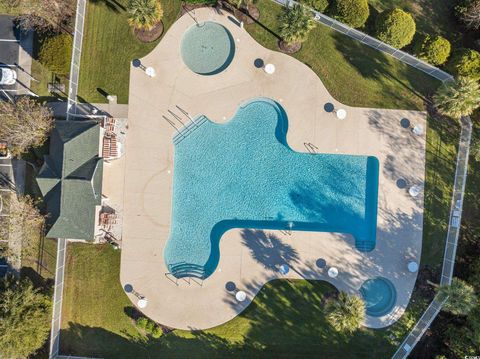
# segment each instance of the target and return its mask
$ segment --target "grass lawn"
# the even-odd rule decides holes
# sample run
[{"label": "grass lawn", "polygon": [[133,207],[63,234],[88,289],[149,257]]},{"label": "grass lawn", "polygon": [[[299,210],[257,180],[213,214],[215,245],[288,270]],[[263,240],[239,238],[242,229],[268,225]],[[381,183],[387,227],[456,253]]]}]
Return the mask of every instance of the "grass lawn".
[{"label": "grass lawn", "polygon": [[[133,59],[142,57],[149,53],[159,41],[147,44],[139,42],[133,34],[132,28],[128,25],[125,7],[127,0],[109,1],[103,1],[89,0],[87,7],[87,16],[85,22],[85,30],[82,53],[79,88],[79,96],[80,100],[96,103],[106,102],[106,94],[117,95],[118,103],[128,103],[130,63]],[[164,12],[163,22],[166,31],[176,19],[180,11],[181,0],[161,0]]]},{"label": "grass lawn", "polygon": [[422,264],[438,267],[442,264],[449,219],[452,192],[453,188],[457,151],[460,129],[459,123],[448,119],[439,120],[430,118],[428,122],[426,158],[425,210],[424,215],[424,226],[422,256]]},{"label": "grass lawn", "polygon": [[344,335],[336,333],[324,318],[324,294],[337,291],[330,284],[323,282],[277,280],[266,285],[245,312],[225,324],[209,330],[190,332],[176,330],[158,339],[147,338],[138,332],[129,316],[132,304],[123,292],[119,280],[120,253],[107,245],[95,245],[72,243],[68,245],[67,267],[62,319],[61,353],[104,358],[155,358],[176,356],[180,358],[207,357],[317,357],[319,352],[326,357],[346,358],[361,357],[388,358],[394,353],[397,344],[388,338],[392,335],[400,337],[405,333],[405,326],[413,324],[412,313],[418,314],[418,309],[423,308],[424,302],[417,300],[414,309],[397,323],[385,330],[360,329],[353,335]]},{"label": "grass lawn", "polygon": [[[325,26],[318,24],[316,28],[311,32],[301,51],[293,56],[311,67],[318,75],[332,96],[338,100],[348,105],[362,107],[368,107],[406,109],[423,109],[424,97],[435,90],[439,82],[421,72],[410,67],[393,58],[360,43]],[[261,0],[256,4],[260,11],[260,24],[246,26],[247,31],[260,43],[267,48],[278,51],[278,31],[280,23],[277,19],[283,8],[269,0]]]}]

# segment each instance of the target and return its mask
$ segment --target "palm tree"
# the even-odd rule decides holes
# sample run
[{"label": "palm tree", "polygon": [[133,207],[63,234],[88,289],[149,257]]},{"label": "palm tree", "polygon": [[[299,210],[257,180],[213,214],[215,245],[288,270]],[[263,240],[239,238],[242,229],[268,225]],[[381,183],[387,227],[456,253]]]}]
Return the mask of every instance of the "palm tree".
[{"label": "palm tree", "polygon": [[286,8],[280,17],[280,35],[284,41],[289,45],[294,44],[298,44],[306,40],[310,31],[317,25],[311,14],[305,7],[299,4],[295,4],[292,8]]},{"label": "palm tree", "polygon": [[442,298],[449,297],[443,307],[443,310],[447,311],[455,315],[467,315],[478,303],[478,299],[476,295],[473,287],[469,284],[462,280],[457,278],[453,278],[451,285],[443,285],[438,288],[438,295]]},{"label": "palm tree", "polygon": [[364,302],[360,297],[353,295],[349,295],[344,292],[340,292],[338,299],[330,302],[327,306],[327,318],[331,325],[339,332],[352,332],[359,328],[365,317],[365,306]]},{"label": "palm tree", "polygon": [[129,0],[127,7],[128,21],[130,25],[137,29],[147,30],[151,30],[156,24],[160,22],[163,16],[163,10],[161,4],[158,0]]},{"label": "palm tree", "polygon": [[450,82],[442,85],[434,96],[434,101],[440,113],[453,118],[459,118],[463,116],[467,116],[472,114],[474,110],[480,106],[480,87],[478,82],[472,78],[464,77],[460,77],[454,82]]}]

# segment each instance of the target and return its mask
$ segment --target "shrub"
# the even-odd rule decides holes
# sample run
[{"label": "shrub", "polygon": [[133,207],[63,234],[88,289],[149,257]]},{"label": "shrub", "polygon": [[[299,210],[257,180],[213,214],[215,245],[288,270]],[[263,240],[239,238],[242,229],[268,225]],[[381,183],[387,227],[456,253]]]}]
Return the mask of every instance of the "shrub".
[{"label": "shrub", "polygon": [[153,330],[151,333],[152,337],[157,339],[161,337],[163,335],[163,331],[161,327],[162,326],[157,325]]},{"label": "shrub", "polygon": [[352,27],[357,28],[362,27],[365,23],[368,18],[369,14],[369,9],[367,0],[333,0],[330,13],[336,19]]},{"label": "shrub", "polygon": [[416,24],[411,14],[397,8],[396,9],[385,11],[378,16],[376,23],[376,35],[378,39],[396,48],[402,48],[411,43],[416,31]]},{"label": "shrub", "polygon": [[149,321],[146,317],[139,317],[136,322],[136,326],[141,329],[145,330]]},{"label": "shrub", "polygon": [[477,80],[466,77],[459,77],[457,81],[444,83],[437,91],[433,98],[438,111],[442,114],[456,119],[465,116],[471,115],[480,105],[480,86]]},{"label": "shrub", "polygon": [[39,56],[39,61],[51,71],[60,75],[69,75],[73,40],[71,35],[67,34],[61,34],[53,37],[46,38],[41,45]]},{"label": "shrub", "polygon": [[329,1],[327,0],[300,0],[299,2],[316,10],[323,13],[325,11],[329,4]]},{"label": "shrub", "polygon": [[458,51],[454,52],[447,64],[447,70],[453,74],[457,76],[465,76],[470,77],[476,79],[480,79],[480,53],[474,50],[470,49],[459,49]]},{"label": "shrub", "polygon": [[432,37],[430,35],[426,35],[421,38],[415,45],[414,49],[417,56],[422,59],[434,65],[440,65],[446,62],[450,54],[451,50],[451,46],[450,42],[446,39],[440,36],[436,36]]},{"label": "shrub", "polygon": [[145,330],[148,334],[152,334],[153,331],[155,327],[155,323],[153,321],[149,320],[146,321],[148,321],[146,325]]}]

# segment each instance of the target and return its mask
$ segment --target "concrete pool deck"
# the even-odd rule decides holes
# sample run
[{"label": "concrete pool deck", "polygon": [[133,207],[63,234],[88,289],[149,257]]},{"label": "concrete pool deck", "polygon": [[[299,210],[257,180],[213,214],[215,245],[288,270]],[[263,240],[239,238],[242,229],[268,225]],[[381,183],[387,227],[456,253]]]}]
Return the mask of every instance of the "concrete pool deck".
[{"label": "concrete pool deck", "polygon": [[[420,262],[423,224],[423,190],[425,166],[425,135],[417,136],[400,124],[405,117],[414,125],[421,124],[426,130],[426,113],[416,111],[357,108],[346,106],[333,99],[315,73],[305,65],[290,56],[269,50],[260,45],[244,30],[232,21],[231,15],[204,8],[195,10],[196,21],[217,21],[230,30],[236,42],[235,58],[226,70],[214,76],[202,76],[189,71],[180,57],[180,42],[185,31],[195,23],[191,16],[185,15],[174,24],[156,48],[141,60],[143,66],[153,66],[157,77],[149,78],[141,68],[131,67],[129,107],[129,121],[123,177],[117,171],[114,178],[107,178],[104,183],[123,189],[114,193],[124,207],[123,241],[120,278],[122,285],[130,284],[136,292],[148,298],[148,306],[141,311],[154,320],[168,326],[185,329],[206,329],[226,322],[244,310],[265,283],[276,278],[320,279],[328,281],[340,290],[357,294],[363,281],[380,275],[392,281],[397,291],[397,302],[392,312],[381,318],[367,316],[364,324],[369,327],[383,327],[391,324],[401,316],[409,302],[417,274],[408,272],[407,264],[411,259]],[[175,280],[166,274],[168,270],[163,259],[163,250],[170,231],[174,149],[172,139],[176,131],[161,115],[175,121],[169,110],[183,116],[176,106],[180,106],[192,116],[203,114],[213,121],[224,122],[233,116],[239,104],[255,97],[266,97],[279,101],[288,115],[289,127],[286,139],[293,150],[305,152],[312,148],[321,153],[354,154],[376,156],[380,163],[376,248],[372,252],[362,253],[355,249],[354,240],[350,235],[338,233],[291,232],[233,229],[224,234],[220,242],[220,260],[215,273],[205,280]],[[347,110],[347,119],[340,120],[323,108],[326,102]],[[247,300],[238,304],[233,293],[225,289],[227,282],[234,282],[237,289],[247,292]],[[276,72],[271,76],[253,65],[257,57],[276,66]],[[292,269],[285,277],[278,272],[278,264],[287,261]],[[412,198],[407,191],[410,185],[418,185],[423,189],[418,197]],[[329,266],[338,267],[339,275],[333,279],[325,275]],[[326,261],[326,269],[317,268],[316,261],[321,258]],[[403,178],[409,185],[398,189],[397,180]],[[128,294],[134,304],[138,301],[134,295]]]}]

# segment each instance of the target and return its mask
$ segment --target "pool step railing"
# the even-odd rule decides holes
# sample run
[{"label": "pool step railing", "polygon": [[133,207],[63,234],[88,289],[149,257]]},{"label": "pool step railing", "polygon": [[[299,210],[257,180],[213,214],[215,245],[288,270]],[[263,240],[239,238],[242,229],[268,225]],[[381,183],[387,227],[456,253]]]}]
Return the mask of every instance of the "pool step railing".
[{"label": "pool step railing", "polygon": [[173,141],[174,145],[177,145],[197,129],[203,124],[207,122],[207,118],[204,116],[199,116],[189,122],[177,131],[177,134],[173,137]]}]

